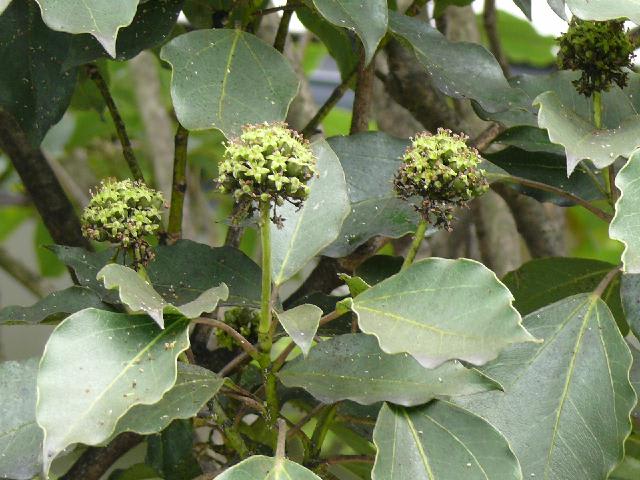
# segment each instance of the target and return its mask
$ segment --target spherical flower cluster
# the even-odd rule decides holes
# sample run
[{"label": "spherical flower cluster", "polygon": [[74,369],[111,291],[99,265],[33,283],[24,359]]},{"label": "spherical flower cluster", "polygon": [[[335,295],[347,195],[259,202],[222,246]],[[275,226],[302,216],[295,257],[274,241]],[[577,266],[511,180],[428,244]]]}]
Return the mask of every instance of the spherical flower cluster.
[{"label": "spherical flower cluster", "polygon": [[633,45],[625,31],[623,20],[599,21],[585,21],[574,17],[567,32],[557,39],[560,49],[558,55],[558,64],[561,69],[582,71],[581,77],[573,82],[579,93],[589,97],[596,92],[608,91],[614,83],[623,88],[627,85],[628,77],[627,69],[631,69],[634,49]]},{"label": "spherical flower cluster", "polygon": [[308,182],[316,173],[316,160],[307,141],[302,138],[300,134],[289,129],[285,123],[265,124],[245,126],[240,137],[227,144],[223,160],[219,167],[219,176],[217,180],[220,190],[224,193],[232,193],[237,203],[258,201],[265,202],[273,202],[277,205],[282,205],[285,200],[299,206],[308,197],[309,191]]},{"label": "spherical flower cluster", "polygon": [[85,209],[81,218],[83,235],[87,238],[101,242],[108,242],[116,244],[126,249],[135,248],[139,254],[141,249],[146,251],[147,244],[143,236],[155,234],[160,227],[161,219],[161,211],[164,205],[164,201],[161,193],[148,187],[144,183],[127,179],[119,182],[110,181],[102,182],[98,191],[93,195],[89,204]]},{"label": "spherical flower cluster", "polygon": [[394,181],[395,189],[399,196],[409,201],[417,197],[422,198],[415,207],[425,220],[429,221],[437,227],[449,229],[454,206],[462,206],[472,199],[486,192],[488,185],[484,171],[478,168],[481,159],[476,149],[469,147],[465,142],[469,139],[463,135],[454,134],[450,130],[438,129],[437,134],[423,133],[416,136],[404,154],[403,161]]}]

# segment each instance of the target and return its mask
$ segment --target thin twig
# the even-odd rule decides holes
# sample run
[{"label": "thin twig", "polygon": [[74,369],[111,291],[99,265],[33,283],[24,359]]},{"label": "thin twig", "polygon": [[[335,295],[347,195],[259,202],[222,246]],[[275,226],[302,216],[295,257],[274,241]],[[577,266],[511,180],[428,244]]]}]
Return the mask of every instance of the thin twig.
[{"label": "thin twig", "polygon": [[285,46],[289,29],[289,25],[294,12],[293,9],[284,9],[279,25],[275,39],[274,44],[274,48],[281,53],[283,53]]},{"label": "thin twig", "polygon": [[278,433],[275,457],[280,459],[285,457],[286,453],[287,424],[284,419],[280,418],[277,423],[278,423]]},{"label": "thin twig", "polygon": [[115,126],[116,131],[122,147],[124,157],[134,179],[140,181],[145,182],[143,174],[139,164],[135,156],[126,128],[125,124],[121,116],[105,80],[102,76],[98,68],[95,64],[88,64],[86,68],[88,76],[92,79],[101,94],[109,111]]},{"label": "thin twig", "polygon": [[247,352],[242,352],[242,353],[233,358],[230,362],[225,365],[219,372],[217,372],[220,377],[224,377],[227,376],[233,372],[238,368],[244,364],[251,360],[251,356]]},{"label": "thin twig", "polygon": [[375,74],[375,58],[371,60],[369,64],[366,63],[366,56],[364,47],[361,45],[355,94],[352,113],[352,119],[350,129],[350,134],[364,132],[368,130],[369,119],[371,111],[371,107]]},{"label": "thin twig", "polygon": [[307,138],[316,133],[316,129],[319,125],[340,100],[348,90],[351,83],[356,77],[358,69],[354,69],[347,77],[343,79],[342,83],[335,88],[328,98],[315,115],[302,130],[302,135]]},{"label": "thin twig", "polygon": [[234,338],[234,339],[245,352],[251,357],[257,360],[260,356],[258,351],[247,339],[228,324],[218,320],[209,318],[200,317],[191,321],[194,323],[206,325],[223,330],[225,332]]},{"label": "thin twig", "polygon": [[263,405],[259,402],[251,398],[241,395],[229,392],[224,392],[224,395],[230,398],[232,398],[241,402],[256,411],[260,413],[265,413],[265,409]]},{"label": "thin twig", "polygon": [[504,74],[507,78],[511,76],[510,67],[503,51],[497,25],[497,12],[495,0],[485,0],[483,16],[483,20],[484,28],[488,38],[491,51],[503,70]]},{"label": "thin twig", "polygon": [[610,284],[616,276],[620,271],[622,267],[618,266],[607,273],[597,286],[592,293],[592,297],[601,297],[604,293]]},{"label": "thin twig", "polygon": [[291,10],[292,11],[304,5],[301,3],[289,3],[283,6],[273,7],[258,10],[252,15],[257,16],[262,16],[274,13],[281,11],[287,11]]},{"label": "thin twig", "polygon": [[173,244],[182,237],[182,225],[184,200],[187,187],[186,171],[187,163],[187,152],[189,133],[179,122],[175,136],[175,146],[171,200],[167,233],[168,237],[168,243]]},{"label": "thin twig", "polygon": [[317,457],[320,453],[327,434],[331,424],[335,418],[337,410],[338,403],[333,403],[335,404],[326,405],[319,417],[311,439],[311,450],[310,455],[313,457]]},{"label": "thin twig", "polygon": [[307,413],[301,420],[291,427],[287,433],[288,438],[294,435],[299,431],[316,415],[325,407],[325,404],[320,403]]}]

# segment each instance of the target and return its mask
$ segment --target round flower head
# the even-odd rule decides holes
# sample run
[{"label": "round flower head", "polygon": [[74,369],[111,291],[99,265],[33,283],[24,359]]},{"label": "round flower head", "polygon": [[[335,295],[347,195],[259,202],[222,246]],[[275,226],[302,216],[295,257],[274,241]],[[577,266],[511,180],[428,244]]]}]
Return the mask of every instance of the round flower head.
[{"label": "round flower head", "polygon": [[595,92],[608,91],[614,83],[623,88],[627,85],[628,77],[627,69],[631,68],[631,61],[634,56],[634,48],[624,29],[624,24],[623,20],[599,21],[585,21],[574,17],[567,32],[557,39],[560,49],[558,55],[558,64],[561,69],[578,70],[582,72],[581,77],[573,82],[579,93],[589,97]]},{"label": "round flower head", "polygon": [[415,207],[425,220],[431,221],[435,226],[450,229],[453,207],[462,205],[487,191],[488,187],[484,171],[478,168],[481,159],[476,149],[470,147],[466,144],[467,136],[455,134],[449,130],[438,129],[437,134],[423,133],[415,137],[403,156],[403,162],[394,180],[395,189],[399,196],[410,201],[416,197],[421,197],[421,201]]},{"label": "round flower head", "polygon": [[101,242],[108,242],[116,244],[126,249],[134,248],[137,254],[147,251],[148,246],[143,236],[155,234],[161,225],[161,210],[164,205],[162,194],[148,187],[144,183],[127,179],[119,182],[103,181],[98,191],[93,195],[89,204],[85,209],[81,218],[83,235],[87,238]]},{"label": "round flower head", "polygon": [[219,168],[219,176],[217,180],[220,190],[224,193],[233,193],[236,203],[252,203],[256,201],[271,202],[281,206],[285,200],[299,206],[308,197],[309,191],[308,182],[316,173],[316,161],[308,142],[284,123],[266,124],[244,126],[241,136],[227,143],[224,156]]}]

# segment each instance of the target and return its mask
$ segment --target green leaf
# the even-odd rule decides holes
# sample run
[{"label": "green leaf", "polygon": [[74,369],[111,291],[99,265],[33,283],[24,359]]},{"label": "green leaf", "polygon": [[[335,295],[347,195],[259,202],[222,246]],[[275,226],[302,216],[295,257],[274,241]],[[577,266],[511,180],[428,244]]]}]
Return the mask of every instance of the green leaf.
[{"label": "green leaf", "polygon": [[189,319],[197,318],[203,313],[211,313],[217,306],[219,301],[228,299],[228,287],[223,283],[218,286],[207,290],[201,294],[193,301],[179,307],[167,302],[156,292],[151,284],[132,269],[118,264],[108,264],[98,272],[97,278],[103,281],[106,288],[111,289],[117,289],[121,300],[134,313],[145,313],[155,320],[160,327],[164,329],[164,314],[179,314]]},{"label": "green leaf", "polygon": [[[144,50],[153,48],[162,43],[169,35],[175,24],[185,0],[154,0],[140,3],[135,16],[131,24],[121,29],[118,34],[115,59],[120,60],[128,60],[134,57]],[[91,35],[75,35],[72,41],[68,57],[65,63],[68,67],[86,64],[105,57],[109,55]]]},{"label": "green leaf", "polygon": [[636,337],[640,337],[640,275],[626,273],[621,275],[620,288],[620,296],[626,320],[629,326],[636,336]]},{"label": "green leaf", "polygon": [[52,293],[47,296],[33,305],[28,307],[16,306],[10,306],[0,309],[0,325],[5,324],[23,324],[54,323],[61,320],[70,314],[75,313],[86,308],[110,309],[107,305],[102,302],[98,295],[88,288],[76,286],[73,286],[66,289]]},{"label": "green leaf", "polygon": [[108,480],[163,480],[158,475],[158,473],[151,467],[145,464],[136,464],[124,470],[119,469],[112,472]]},{"label": "green leaf", "polygon": [[626,455],[622,463],[612,472],[611,477],[614,480],[637,480],[640,476],[640,460],[631,456]]},{"label": "green leaf", "polygon": [[146,463],[151,465],[156,470],[161,473],[162,480],[178,480],[193,479],[201,474],[202,470],[195,458],[193,448],[194,435],[192,422],[187,420],[176,420],[160,434],[149,437],[147,441],[147,454]]},{"label": "green leaf", "polygon": [[391,276],[399,272],[404,261],[404,258],[399,256],[375,255],[366,260],[355,269],[355,274],[362,278],[368,285],[374,285]]},{"label": "green leaf", "polygon": [[346,284],[352,297],[355,297],[361,293],[369,289],[371,286],[361,278],[357,276],[350,276],[344,273],[338,275],[340,279]]},{"label": "green leaf", "polygon": [[425,406],[409,409],[385,404],[382,408],[375,426],[373,439],[378,449],[372,480],[409,479],[449,480],[472,479],[501,480],[521,480],[522,475],[518,461],[504,437],[487,422],[466,410],[448,402],[436,401]]},{"label": "green leaf", "polygon": [[112,437],[127,431],[145,435],[157,433],[163,430],[175,419],[188,419],[197,415],[198,413],[209,400],[214,397],[225,381],[209,370],[198,366],[178,362],[176,383],[167,391],[159,402],[151,405],[137,405],[133,407],[119,420]]},{"label": "green leaf", "polygon": [[581,294],[560,301],[528,315],[524,322],[532,333],[544,339],[544,343],[515,346],[502,354],[497,361],[486,366],[483,371],[506,387],[504,393],[489,392],[455,400],[493,424],[507,439],[521,463],[525,478],[552,478],[556,480],[602,480],[623,459],[623,444],[631,429],[629,415],[636,402],[636,396],[629,382],[629,371],[632,359],[628,348],[606,304],[593,295]]},{"label": "green leaf", "polygon": [[520,316],[512,305],[513,297],[507,288],[496,278],[494,273],[478,262],[466,259],[454,260],[431,258],[415,263],[406,270],[381,282],[354,299],[352,309],[358,315],[358,323],[362,331],[377,336],[383,351],[391,354],[405,352],[410,354],[425,367],[433,368],[451,359],[457,359],[480,365],[497,357],[500,351],[511,344],[537,341],[522,327]]},{"label": "green leaf", "polygon": [[382,132],[368,132],[347,136],[339,136],[328,139],[328,143],[337,155],[344,170],[351,209],[337,238],[322,254],[337,258],[346,256],[375,235],[397,238],[415,230],[419,217],[415,210],[405,201],[398,198],[393,188],[393,178],[401,164],[401,158],[408,145],[407,141],[393,137]]},{"label": "green leaf", "polygon": [[303,304],[281,313],[277,313],[277,317],[286,332],[300,349],[305,357],[309,352],[315,335],[318,329],[319,322],[323,314],[323,310],[314,305],[308,304]]},{"label": "green leaf", "polygon": [[32,2],[23,0],[12,2],[0,17],[0,57],[3,63],[0,73],[0,107],[14,117],[25,133],[30,143],[35,146],[39,145],[50,127],[60,120],[71,100],[77,76],[77,70],[64,70],[63,63],[68,51],[72,36],[51,31],[42,21],[37,8]]},{"label": "green leaf", "polygon": [[547,2],[554,12],[560,17],[565,20],[569,20],[566,14],[566,9],[565,0],[547,0]]},{"label": "green leaf", "polygon": [[640,223],[638,222],[640,210],[640,152],[636,152],[631,156],[626,164],[616,175],[615,184],[622,194],[615,204],[615,215],[609,227],[609,234],[611,238],[622,242],[625,246],[622,258],[624,272],[634,274],[640,273]]},{"label": "green leaf", "polygon": [[[501,168],[513,176],[531,180],[555,187],[589,201],[604,199],[604,185],[601,184],[602,191],[596,187],[591,175],[597,176],[595,172],[590,175],[587,170],[588,166],[583,164],[579,165],[567,179],[566,160],[564,156],[540,152],[529,152],[512,146],[498,152],[484,155],[487,160]],[[551,202],[561,206],[572,206],[574,203],[553,193],[543,191],[538,189],[522,187],[518,185],[508,184],[523,193],[541,202]]]},{"label": "green leaf", "polygon": [[555,144],[550,141],[546,130],[530,126],[523,125],[510,128],[497,136],[494,142],[503,145],[517,147],[518,149],[525,150],[529,152],[540,152],[564,156],[564,149],[562,146]]},{"label": "green leaf", "polygon": [[75,443],[91,445],[100,444],[110,437],[119,419],[134,405],[157,403],[176,381],[176,360],[179,354],[189,347],[188,320],[183,317],[171,321],[162,331],[149,316],[120,314],[93,309],[87,309],[72,315],[59,324],[50,337],[41,360],[37,382],[38,390],[37,421],[44,431],[44,471],[48,472],[51,461],[66,448]]},{"label": "green leaf", "polygon": [[537,97],[534,101],[534,105],[539,105],[538,122],[539,126],[548,130],[550,140],[565,147],[567,162],[567,175],[571,174],[582,159],[590,159],[597,168],[602,169],[612,164],[618,156],[628,157],[637,145],[637,139],[640,135],[640,115],[635,115],[626,119],[615,129],[596,129],[592,122],[579,115],[561,100],[555,92],[545,92]]},{"label": "green leaf", "polygon": [[467,369],[458,361],[447,362],[434,369],[426,369],[408,354],[389,355],[381,350],[375,338],[369,335],[358,333],[338,336],[326,341],[321,342],[312,348],[307,358],[298,357],[283,368],[278,375],[283,384],[288,387],[302,387],[323,403],[331,403],[343,400],[350,400],[367,405],[382,401],[387,401],[405,406],[421,405],[437,397],[460,395],[468,395],[501,387],[475,369]]},{"label": "green leaf", "polygon": [[35,420],[36,396],[36,377],[38,370],[38,359],[30,359],[25,361],[17,362],[13,361],[0,363],[0,420],[0,478],[11,478],[17,480],[26,480],[30,479],[40,472],[42,461],[42,432]]},{"label": "green leaf", "polygon": [[571,11],[577,17],[588,20],[599,20],[597,21],[616,19],[623,17],[627,17],[636,24],[640,24],[640,0],[616,0],[614,3],[606,0],[564,0]]},{"label": "green leaf", "polygon": [[[512,293],[515,298],[514,305],[521,315],[527,315],[541,308],[564,298],[581,293],[592,293],[603,278],[617,266],[597,260],[578,258],[551,257],[531,260],[516,270],[507,274],[502,280]],[[628,329],[620,298],[620,280],[616,279],[609,284],[602,296],[613,314],[624,335]]]},{"label": "green leaf", "polygon": [[290,480],[321,480],[319,477],[309,470],[298,464],[285,458],[273,458],[260,455],[256,455],[251,457],[228,469],[216,478],[218,480]]},{"label": "green leaf", "polygon": [[309,181],[310,193],[302,208],[298,210],[294,205],[286,204],[277,211],[284,219],[284,226],[280,228],[271,224],[272,258],[272,276],[275,285],[280,285],[293,276],[326,247],[337,238],[343,223],[349,211],[349,206],[345,176],[339,161],[332,149],[323,139],[314,143],[312,147],[317,158],[317,169],[320,176]]},{"label": "green leaf", "polygon": [[505,78],[497,61],[485,48],[475,43],[461,42],[453,43],[448,41],[438,30],[422,20],[405,16],[390,10],[389,15],[389,26],[391,31],[411,45],[418,60],[430,75],[435,87],[447,95],[456,98],[467,98],[475,100],[487,111],[492,112],[505,110],[513,104],[520,102],[525,93],[510,86]]},{"label": "green leaf", "polygon": [[322,16],[335,25],[353,30],[363,42],[365,53],[365,60],[367,64],[372,60],[380,42],[387,32],[388,18],[387,0],[313,0],[314,5]]},{"label": "green leaf", "polygon": [[170,64],[173,70],[171,93],[175,110],[180,123],[190,130],[219,129],[229,138],[239,135],[242,125],[284,120],[290,103],[297,93],[299,81],[290,63],[276,50],[253,35],[240,30],[222,29],[193,31],[175,38],[163,47],[160,54],[161,58]]},{"label": "green leaf", "polygon": [[138,0],[111,0],[107,9],[104,0],[36,0],[39,4],[44,22],[53,30],[77,34],[87,33],[92,35],[104,48],[111,57],[116,57],[116,39],[120,28],[129,25],[133,20],[138,4]]},{"label": "green leaf", "polygon": [[532,13],[531,0],[514,0],[515,5],[516,4],[530,21],[532,17]]}]

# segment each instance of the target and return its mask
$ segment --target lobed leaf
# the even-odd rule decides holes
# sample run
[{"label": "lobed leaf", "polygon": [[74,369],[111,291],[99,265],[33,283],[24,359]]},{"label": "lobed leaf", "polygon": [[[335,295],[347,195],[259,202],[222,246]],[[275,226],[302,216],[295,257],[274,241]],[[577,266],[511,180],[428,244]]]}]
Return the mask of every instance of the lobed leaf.
[{"label": "lobed leaf", "polygon": [[624,244],[625,248],[622,257],[623,269],[625,273],[634,274],[640,273],[640,164],[640,152],[636,151],[629,159],[625,166],[616,175],[615,184],[622,194],[615,204],[615,215],[609,227],[609,236],[613,239],[618,240]]}]

